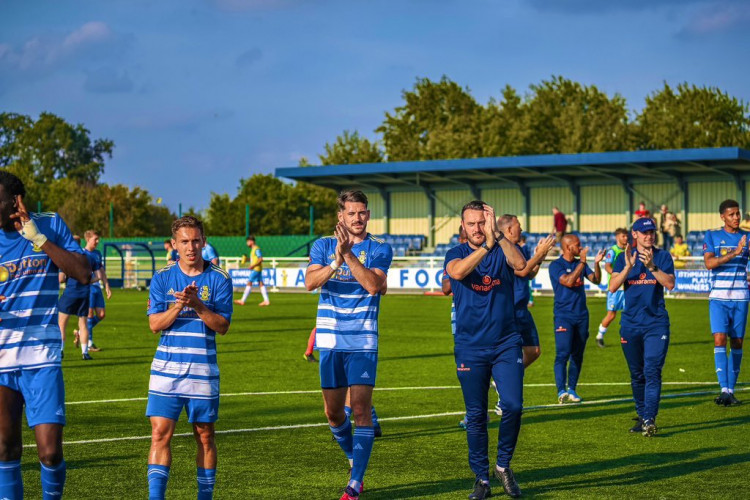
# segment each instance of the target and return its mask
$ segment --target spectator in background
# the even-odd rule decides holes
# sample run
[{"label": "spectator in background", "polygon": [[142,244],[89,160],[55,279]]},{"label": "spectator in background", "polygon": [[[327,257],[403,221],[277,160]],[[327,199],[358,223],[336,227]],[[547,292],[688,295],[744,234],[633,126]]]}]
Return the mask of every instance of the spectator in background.
[{"label": "spectator in background", "polygon": [[677,235],[681,235],[681,226],[680,221],[673,212],[667,212],[665,221],[663,227],[663,249],[667,250],[671,249]]},{"label": "spectator in background", "polygon": [[656,221],[658,225],[659,229],[658,236],[659,240],[659,244],[664,250],[669,250],[672,244],[667,244],[667,240],[668,238],[666,229],[667,217],[668,213],[668,208],[666,204],[662,204]]},{"label": "spectator in background", "polygon": [[635,213],[634,220],[636,220],[640,218],[646,217],[650,218],[651,217],[651,213],[648,209],[647,211],[645,203],[643,201],[639,203],[639,208]]},{"label": "spectator in background", "polygon": [[686,266],[686,260],[683,258],[690,256],[690,251],[687,244],[683,242],[683,237],[679,234],[674,236],[675,244],[670,248],[670,252],[674,260],[674,267],[677,269],[684,269]]},{"label": "spectator in background", "polygon": [[743,217],[743,219],[740,223],[740,229],[748,231],[750,231],[750,212],[746,212]]},{"label": "spectator in background", "polygon": [[556,241],[558,244],[564,235],[565,235],[568,223],[565,214],[560,211],[557,207],[553,207],[552,211],[553,215],[553,231],[556,236]]}]

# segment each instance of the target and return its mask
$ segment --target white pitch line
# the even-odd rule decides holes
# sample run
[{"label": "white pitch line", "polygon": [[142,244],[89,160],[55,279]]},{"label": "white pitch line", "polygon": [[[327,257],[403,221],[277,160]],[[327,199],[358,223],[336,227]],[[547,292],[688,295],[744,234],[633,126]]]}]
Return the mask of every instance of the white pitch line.
[{"label": "white pitch line", "polygon": [[[267,431],[286,430],[320,427],[327,427],[328,423],[318,423],[298,424],[279,426],[271,426],[252,428],[217,430],[215,434],[235,434]],[[557,404],[536,405],[524,407],[524,411],[547,409],[572,409],[579,406],[587,406],[594,405],[631,402],[633,398],[612,398],[614,399],[593,400],[572,404]],[[141,436],[128,436],[112,438],[103,438],[87,440],[69,441],[64,442],[64,446],[82,444],[93,444],[125,441],[148,440],[152,438],[149,434]],[[424,419],[464,415],[465,411],[455,411],[442,413],[379,418],[380,421],[398,421]],[[660,399],[666,399],[714,394],[716,391],[701,391],[662,395]],[[194,433],[177,433],[173,437],[191,437]],[[23,448],[34,448],[36,444],[25,444]],[[738,391],[748,391],[750,387],[736,389]]]},{"label": "white pitch line", "polygon": [[[224,393],[219,396],[223,398],[230,397],[253,396],[285,395],[304,394],[321,394],[321,389],[314,390],[276,391],[254,392]],[[375,388],[374,391],[400,391],[423,390],[457,390],[461,387],[457,385],[455,386],[417,386],[382,388]],[[133,398],[111,399],[100,400],[72,401],[66,402],[66,405],[80,405],[104,403],[130,402],[137,401],[147,401],[147,397],[137,397]],[[630,386],[630,382],[603,382],[601,383],[579,383],[578,386]],[[675,385],[679,386],[702,385],[711,385],[717,382],[663,382],[662,385]],[[524,387],[556,387],[555,383],[538,383],[536,384],[524,384]]]}]

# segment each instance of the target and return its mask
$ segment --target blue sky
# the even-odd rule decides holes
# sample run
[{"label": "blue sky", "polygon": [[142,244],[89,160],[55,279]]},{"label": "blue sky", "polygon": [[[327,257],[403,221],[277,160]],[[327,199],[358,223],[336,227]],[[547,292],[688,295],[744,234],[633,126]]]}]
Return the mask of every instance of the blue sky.
[{"label": "blue sky", "polygon": [[411,87],[418,76],[438,79],[444,74],[465,87],[483,104],[508,84],[521,91],[555,74],[625,96],[631,109],[640,109],[646,95],[667,83],[687,82],[718,87],[749,102],[750,2],[735,0],[370,0],[270,0],[92,1],[39,2],[0,0],[0,110],[35,115],[48,110],[74,123],[83,123],[95,137],[111,138],[116,145],[113,159],[108,162],[103,181],[144,187],[171,207],[207,207],[211,192],[235,194],[240,177],[273,172],[274,167],[295,166],[302,155],[316,162],[325,145],[347,128],[372,138],[385,113],[401,103],[401,90]]}]

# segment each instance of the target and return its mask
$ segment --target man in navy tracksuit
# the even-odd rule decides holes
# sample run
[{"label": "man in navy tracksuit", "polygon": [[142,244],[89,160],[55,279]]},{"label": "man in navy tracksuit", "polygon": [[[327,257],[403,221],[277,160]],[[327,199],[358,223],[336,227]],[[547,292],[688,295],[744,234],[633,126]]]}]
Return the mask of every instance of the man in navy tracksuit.
[{"label": "man in navy tracksuit", "polygon": [[640,432],[649,438],[657,432],[655,421],[658,411],[661,389],[661,375],[669,343],[670,333],[669,317],[665,307],[664,288],[672,290],[675,284],[674,265],[669,252],[654,247],[656,226],[652,218],[639,218],[633,225],[632,234],[636,249],[629,246],[615,259],[609,289],[612,293],[624,285],[626,307],[621,317],[621,343],[631,374],[631,385],[639,421],[630,431]]},{"label": "man in navy tracksuit", "polygon": [[586,256],[588,249],[583,249],[577,236],[569,234],[561,238],[562,256],[549,265],[549,274],[554,292],[554,316],[556,355],[554,363],[554,371],[559,403],[581,402],[581,397],[577,394],[576,389],[581,370],[586,343],[589,336],[589,320],[584,283],[584,277],[594,284],[599,284],[601,280],[601,272],[600,263],[604,256],[604,251],[600,251],[595,257],[593,270],[586,264]]},{"label": "man in navy tracksuit", "polygon": [[456,330],[454,338],[454,354],[466,409],[467,438],[469,450],[469,464],[476,477],[473,491],[469,496],[469,500],[480,500],[490,497],[487,418],[488,392],[491,377],[496,381],[501,400],[502,416],[495,474],[502,483],[506,493],[512,497],[519,497],[521,493],[510,468],[510,463],[517,441],[521,422],[524,368],[521,337],[515,322],[513,301],[514,271],[524,269],[525,261],[517,246],[509,242],[498,229],[493,209],[479,200],[466,204],[462,210],[462,224],[469,241],[453,248],[446,255],[445,268],[450,278],[456,312]]}]

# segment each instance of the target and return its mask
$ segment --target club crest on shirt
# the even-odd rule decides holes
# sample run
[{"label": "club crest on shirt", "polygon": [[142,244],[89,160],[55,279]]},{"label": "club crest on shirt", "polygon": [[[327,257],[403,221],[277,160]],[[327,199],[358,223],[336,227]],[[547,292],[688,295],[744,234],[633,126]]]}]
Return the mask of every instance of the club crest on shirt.
[{"label": "club crest on shirt", "polygon": [[360,251],[358,258],[359,261],[364,265],[366,261],[366,252],[364,251]]},{"label": "club crest on shirt", "polygon": [[208,286],[204,284],[201,288],[199,297],[204,302],[209,300],[210,296],[210,290]]},{"label": "club crest on shirt", "polygon": [[8,270],[5,266],[0,266],[0,282],[4,282],[8,280],[10,276],[10,274]]},{"label": "club crest on shirt", "polygon": [[724,256],[728,253],[728,250],[725,248],[721,248],[720,253],[723,257]]}]

